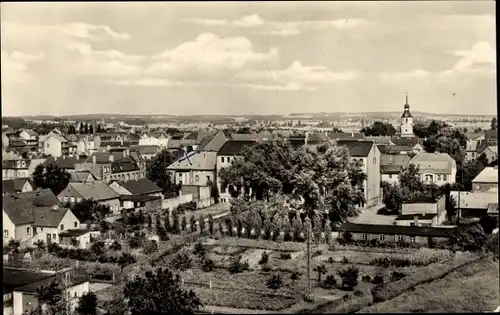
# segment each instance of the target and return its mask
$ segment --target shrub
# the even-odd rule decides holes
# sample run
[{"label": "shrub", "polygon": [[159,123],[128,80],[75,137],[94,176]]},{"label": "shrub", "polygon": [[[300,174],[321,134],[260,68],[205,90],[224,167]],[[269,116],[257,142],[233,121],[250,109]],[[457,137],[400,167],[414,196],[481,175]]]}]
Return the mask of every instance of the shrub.
[{"label": "shrub", "polygon": [[157,251],[158,249],[158,245],[156,241],[152,240],[144,242],[143,246],[143,250],[144,254],[148,255],[153,253]]},{"label": "shrub", "polygon": [[362,277],[362,281],[364,282],[368,282],[368,283],[372,282],[371,276],[369,275],[365,275],[363,276]]},{"label": "shrub", "polygon": [[280,274],[276,274],[267,280],[266,285],[269,288],[275,290],[275,291],[283,286],[283,283],[282,278]]},{"label": "shrub", "polygon": [[264,251],[262,254],[261,258],[259,262],[259,264],[264,265],[265,263],[266,265],[269,260],[269,257],[267,253]]},{"label": "shrub", "polygon": [[202,266],[202,270],[206,272],[209,272],[214,270],[215,268],[215,264],[213,260],[211,259],[205,259],[203,262]]},{"label": "shrub", "polygon": [[346,301],[350,299],[352,297],[348,294],[346,294],[341,298],[345,301]]},{"label": "shrub", "polygon": [[354,296],[358,296],[359,297],[364,295],[363,292],[362,292],[358,290],[354,292]]},{"label": "shrub", "polygon": [[333,264],[335,262],[333,258],[334,257],[329,257],[328,259],[328,263]]},{"label": "shrub", "polygon": [[350,263],[348,262],[350,261],[346,258],[348,257],[343,256],[342,261],[341,259],[341,263],[346,264]]},{"label": "shrub", "polygon": [[330,289],[334,288],[337,282],[334,275],[327,275],[326,280],[325,278],[324,285],[325,287]]},{"label": "shrub", "polygon": [[143,239],[138,235],[134,235],[133,237],[129,239],[129,245],[132,249],[136,249],[140,247],[141,247],[142,243],[143,243]]},{"label": "shrub", "polygon": [[248,261],[242,262],[241,261],[241,256],[238,256],[237,259],[232,262],[229,268],[230,273],[234,274],[243,272],[244,271],[249,270],[249,266]]},{"label": "shrub", "polygon": [[324,274],[326,274],[327,270],[325,265],[323,264],[320,265],[315,267],[313,271],[317,272],[318,274],[318,282],[321,282],[321,276]]},{"label": "shrub", "polygon": [[359,269],[353,265],[354,266],[351,266],[346,269],[338,271],[338,275],[341,277],[342,281],[342,288],[352,289],[354,287],[358,284],[358,280],[357,280],[359,273]]},{"label": "shrub", "polygon": [[290,278],[292,281],[294,285],[295,283],[295,281],[299,280],[301,275],[300,274],[299,272],[295,271],[291,274]]},{"label": "shrub", "polygon": [[262,266],[262,270],[265,272],[268,272],[272,270],[272,268],[268,265],[267,264]]},{"label": "shrub", "polygon": [[192,261],[190,256],[186,253],[178,253],[174,258],[171,263],[171,266],[175,269],[182,271],[184,271],[192,267]]},{"label": "shrub", "polygon": [[195,244],[193,252],[195,255],[201,258],[205,256],[206,252],[206,250],[202,243],[200,242],[199,242]]},{"label": "shrub", "polygon": [[280,256],[280,258],[284,260],[288,260],[291,259],[291,254],[289,253],[281,253]]},{"label": "shrub", "polygon": [[312,258],[322,255],[323,251],[322,253],[322,250],[318,250],[314,252],[311,257]]},{"label": "shrub", "polygon": [[119,242],[115,240],[110,247],[111,250],[116,251],[120,251],[122,248],[121,244]]},{"label": "shrub", "polygon": [[401,279],[405,277],[407,275],[401,272],[395,271],[393,271],[391,275],[391,279],[392,281],[396,281]]}]

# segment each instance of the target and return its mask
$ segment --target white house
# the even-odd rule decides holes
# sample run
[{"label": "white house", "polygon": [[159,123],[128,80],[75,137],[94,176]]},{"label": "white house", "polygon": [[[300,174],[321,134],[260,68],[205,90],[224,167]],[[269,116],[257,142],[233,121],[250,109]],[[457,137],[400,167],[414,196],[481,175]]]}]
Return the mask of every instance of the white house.
[{"label": "white house", "polygon": [[496,166],[494,167],[487,167],[482,171],[472,180],[473,188],[473,192],[484,192],[489,191],[493,188],[498,188],[498,167]]},{"label": "white house", "polygon": [[167,148],[169,139],[168,136],[161,132],[159,133],[143,134],[139,140],[139,145],[142,146],[158,146],[162,148]]},{"label": "white house", "polygon": [[216,164],[217,152],[203,152],[193,151],[186,154],[167,167],[167,171],[173,176],[173,180],[175,184],[198,186],[208,186],[209,182],[215,183]]},{"label": "white house", "polygon": [[94,136],[83,136],[78,140],[77,145],[76,152],[78,155],[85,154],[89,155],[89,156],[97,151],[97,148],[94,140]]},{"label": "white house", "polygon": [[43,153],[46,155],[50,155],[54,157],[61,157],[63,154],[63,147],[67,142],[67,141],[64,137],[57,135],[49,135],[48,137],[44,139],[42,143],[43,147]]},{"label": "white house", "polygon": [[431,153],[423,152],[418,154],[411,159],[409,163],[418,167],[418,173],[424,183],[434,183],[440,186],[447,184],[451,184],[455,183],[457,169],[455,160],[445,153]]},{"label": "white house", "polygon": [[399,182],[399,174],[407,167],[410,160],[411,160],[410,156],[403,154],[381,154],[380,170],[381,176],[381,181],[389,183],[395,183]]}]

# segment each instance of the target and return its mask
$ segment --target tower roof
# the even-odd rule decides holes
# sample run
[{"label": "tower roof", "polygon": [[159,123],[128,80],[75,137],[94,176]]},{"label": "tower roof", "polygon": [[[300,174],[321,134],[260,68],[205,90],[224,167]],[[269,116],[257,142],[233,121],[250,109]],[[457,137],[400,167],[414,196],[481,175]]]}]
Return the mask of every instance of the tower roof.
[{"label": "tower roof", "polygon": [[408,95],[406,92],[406,99],[404,107],[404,112],[402,116],[402,118],[405,118],[412,117],[412,116],[409,109],[410,107],[408,103]]}]

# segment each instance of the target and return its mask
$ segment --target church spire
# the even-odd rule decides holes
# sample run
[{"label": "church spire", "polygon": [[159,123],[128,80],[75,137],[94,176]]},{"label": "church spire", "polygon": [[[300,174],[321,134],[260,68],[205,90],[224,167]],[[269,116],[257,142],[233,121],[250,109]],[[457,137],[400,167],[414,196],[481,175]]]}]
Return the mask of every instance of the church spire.
[{"label": "church spire", "polygon": [[408,102],[408,94],[406,91],[406,100],[405,105],[409,105]]}]

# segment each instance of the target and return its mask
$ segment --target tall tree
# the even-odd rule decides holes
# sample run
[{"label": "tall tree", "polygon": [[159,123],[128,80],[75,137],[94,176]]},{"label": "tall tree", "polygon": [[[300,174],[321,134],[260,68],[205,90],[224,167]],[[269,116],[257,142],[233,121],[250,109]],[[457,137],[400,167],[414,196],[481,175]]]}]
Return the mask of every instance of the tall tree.
[{"label": "tall tree", "polygon": [[134,280],[127,283],[124,289],[124,296],[128,300],[127,304],[131,315],[138,315],[149,314],[153,315],[174,314],[193,314],[203,306],[199,299],[192,290],[188,291],[181,288],[179,275],[175,276],[170,270],[161,268],[156,270],[155,272],[147,271],[144,277],[138,277]]},{"label": "tall tree", "polygon": [[82,201],[75,203],[70,206],[72,213],[80,220],[78,221],[84,222],[88,224],[94,224],[98,223],[102,220],[109,214],[112,212],[109,206],[100,204],[94,200],[83,199]]},{"label": "tall tree", "polygon": [[490,127],[492,131],[493,130],[496,130],[497,128],[497,118],[495,117],[493,117],[491,123]]},{"label": "tall tree", "polygon": [[[46,305],[47,309],[46,310],[46,314],[54,315],[58,315],[64,312],[65,306],[63,294],[63,290],[61,286],[58,282],[54,280],[47,286],[43,286],[37,289],[37,295],[40,305]],[[41,310],[41,307],[38,308]]]},{"label": "tall tree", "polygon": [[91,134],[94,134],[94,128],[92,124],[90,124],[89,127],[89,132],[87,133]]},{"label": "tall tree", "polygon": [[379,121],[375,121],[372,126],[365,127],[359,131],[363,133],[367,136],[392,136],[396,134],[396,130],[392,124]]},{"label": "tall tree", "polygon": [[35,168],[33,175],[33,182],[37,188],[47,188],[51,189],[54,194],[57,195],[64,190],[67,186],[70,178],[70,174],[56,166],[49,164],[45,167],[41,164]]},{"label": "tall tree", "polygon": [[173,184],[171,176],[167,172],[167,167],[174,162],[175,158],[172,153],[165,149],[159,153],[148,162],[146,168],[147,178],[152,181],[161,188],[167,198],[174,197],[177,193],[178,188]]},{"label": "tall tree", "polygon": [[84,132],[84,134],[88,134],[89,130],[88,127],[88,123],[85,123],[84,128],[83,134]]},{"label": "tall tree", "polygon": [[86,315],[96,315],[97,313],[97,298],[94,292],[87,292],[80,297],[78,303],[76,310],[79,314]]},{"label": "tall tree", "polygon": [[84,123],[82,122],[80,122],[79,127],[79,133],[82,134],[84,133]]}]

